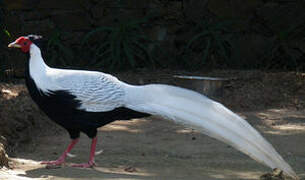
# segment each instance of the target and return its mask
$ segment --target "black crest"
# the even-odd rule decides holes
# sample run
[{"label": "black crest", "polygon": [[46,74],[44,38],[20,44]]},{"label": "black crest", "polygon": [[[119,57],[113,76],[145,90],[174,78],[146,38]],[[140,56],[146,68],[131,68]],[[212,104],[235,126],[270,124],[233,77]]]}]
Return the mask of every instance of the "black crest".
[{"label": "black crest", "polygon": [[25,37],[29,38],[32,42],[32,40],[36,40],[44,38],[40,35],[29,35]]},{"label": "black crest", "polygon": [[47,43],[46,44],[47,40],[44,39],[43,36],[39,35],[27,35],[29,36],[25,36],[30,40],[34,43],[34,44],[40,48],[44,48]]}]

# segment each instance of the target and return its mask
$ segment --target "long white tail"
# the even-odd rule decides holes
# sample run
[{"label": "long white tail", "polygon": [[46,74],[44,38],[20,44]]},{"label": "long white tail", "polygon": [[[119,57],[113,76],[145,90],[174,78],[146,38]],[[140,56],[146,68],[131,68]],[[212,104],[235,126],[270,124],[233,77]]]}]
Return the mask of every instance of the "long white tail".
[{"label": "long white tail", "polygon": [[298,178],[296,174],[293,170],[267,141],[246,121],[222,105],[196,92],[189,90],[172,86],[152,84],[153,85],[135,86],[126,85],[126,97],[125,106],[134,110],[162,116],[173,120],[176,122],[184,124],[197,130],[203,133],[226,143],[246,154],[257,161],[266,165],[273,169],[278,168],[282,170],[288,175],[296,179]]}]

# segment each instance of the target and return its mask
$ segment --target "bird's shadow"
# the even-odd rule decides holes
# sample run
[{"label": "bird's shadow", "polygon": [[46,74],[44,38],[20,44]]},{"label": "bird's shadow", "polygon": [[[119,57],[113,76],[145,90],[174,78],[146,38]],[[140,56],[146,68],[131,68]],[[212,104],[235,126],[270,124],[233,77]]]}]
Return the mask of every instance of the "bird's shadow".
[{"label": "bird's shadow", "polygon": [[119,171],[117,170],[111,171],[111,168],[96,167],[94,168],[76,168],[68,167],[64,166],[66,167],[60,167],[52,169],[44,167],[39,168],[26,171],[26,174],[18,175],[21,176],[31,178],[52,177],[72,178],[83,179],[91,178],[90,179],[94,178],[98,179],[103,178],[108,178],[139,179],[143,179],[143,174],[135,172],[135,173],[124,172],[124,170]]}]

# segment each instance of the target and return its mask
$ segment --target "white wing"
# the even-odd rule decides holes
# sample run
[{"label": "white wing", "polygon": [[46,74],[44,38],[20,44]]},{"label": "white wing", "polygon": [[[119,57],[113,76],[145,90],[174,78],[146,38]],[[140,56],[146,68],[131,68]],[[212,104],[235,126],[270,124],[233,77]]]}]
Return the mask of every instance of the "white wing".
[{"label": "white wing", "polygon": [[120,82],[117,78],[107,74],[99,72],[87,71],[70,70],[54,69],[49,69],[49,71],[47,74],[48,79],[52,82],[45,89],[50,91],[63,90],[67,91],[76,97],[76,99],[81,101],[81,106],[78,108],[80,109],[93,112],[103,112],[112,110],[118,107],[123,106],[124,91],[122,87],[124,83]]}]

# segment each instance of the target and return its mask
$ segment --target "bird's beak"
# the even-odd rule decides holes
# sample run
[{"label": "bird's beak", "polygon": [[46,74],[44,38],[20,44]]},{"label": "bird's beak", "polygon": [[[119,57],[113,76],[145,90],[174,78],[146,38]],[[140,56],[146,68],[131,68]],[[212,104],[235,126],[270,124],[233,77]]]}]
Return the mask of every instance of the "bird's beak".
[{"label": "bird's beak", "polygon": [[21,45],[20,45],[15,42],[13,42],[8,45],[9,48],[14,48],[12,47],[17,48],[21,48]]}]

